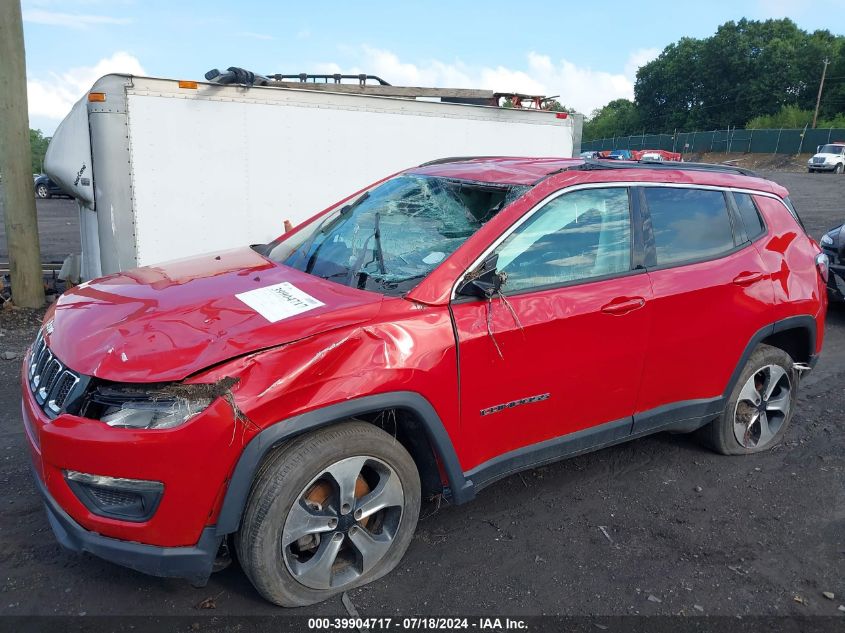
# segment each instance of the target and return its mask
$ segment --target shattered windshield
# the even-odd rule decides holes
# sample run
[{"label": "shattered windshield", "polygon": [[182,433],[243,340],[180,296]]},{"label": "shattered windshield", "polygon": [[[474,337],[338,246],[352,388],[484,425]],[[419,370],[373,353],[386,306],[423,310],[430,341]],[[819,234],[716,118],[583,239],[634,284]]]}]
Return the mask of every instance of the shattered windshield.
[{"label": "shattered windshield", "polygon": [[268,256],[275,261],[322,278],[353,287],[391,294],[401,294],[412,288],[451,254],[468,238],[504,207],[527,190],[525,186],[502,185],[406,174],[390,180],[361,196],[352,203],[332,212],[290,238],[272,246]]}]

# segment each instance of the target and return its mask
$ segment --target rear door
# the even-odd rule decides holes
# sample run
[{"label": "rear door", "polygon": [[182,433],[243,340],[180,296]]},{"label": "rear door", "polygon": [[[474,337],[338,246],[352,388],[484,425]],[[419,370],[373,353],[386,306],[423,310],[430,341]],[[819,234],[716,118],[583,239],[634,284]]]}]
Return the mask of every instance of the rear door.
[{"label": "rear door", "polygon": [[[498,256],[497,270],[508,275],[500,296],[488,301],[459,296],[451,305],[459,344],[460,398],[463,440],[471,467],[487,462],[488,467],[508,469],[508,457],[525,465],[558,455],[563,443],[538,444],[609,422],[618,422],[605,428],[602,439],[628,436],[640,379],[648,333],[650,286],[645,270],[631,258],[639,233],[633,230],[629,188],[605,186],[567,192],[546,202],[503,238],[491,252]],[[578,440],[589,443],[598,439],[593,436]]]},{"label": "rear door", "polygon": [[673,186],[643,187],[640,191],[644,221],[645,259],[653,290],[651,335],[643,373],[643,384],[635,418],[634,432],[645,431],[670,421],[702,416],[719,410],[720,398],[739,359],[753,335],[771,321],[773,289],[758,252],[749,239],[730,193],[714,188]]}]

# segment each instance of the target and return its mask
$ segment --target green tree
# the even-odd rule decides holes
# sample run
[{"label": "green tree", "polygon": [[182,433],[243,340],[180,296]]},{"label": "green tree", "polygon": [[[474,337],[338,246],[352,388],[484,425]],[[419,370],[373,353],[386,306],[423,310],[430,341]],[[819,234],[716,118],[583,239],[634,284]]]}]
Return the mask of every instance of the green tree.
[{"label": "green tree", "polygon": [[703,39],[685,38],[666,47],[659,57],[638,70],[635,88],[635,101],[643,124],[650,132],[670,132],[674,129],[717,129],[743,125],[756,117],[778,114],[787,106],[803,110],[813,109],[822,68],[821,60],[828,57],[834,60],[828,70],[830,82],[826,87],[821,112],[823,116],[832,117],[845,110],[845,39],[822,29],[808,34],[789,19],[758,21],[743,19],[722,24],[713,35]]},{"label": "green tree", "polygon": [[640,115],[634,103],[626,99],[616,99],[599,109],[594,110],[584,123],[583,136],[585,141],[616,136],[624,136],[642,131]]},{"label": "green tree", "polygon": [[50,137],[44,137],[41,131],[30,129],[30,138],[32,161],[32,173],[42,173],[43,161],[45,155],[50,141]]},{"label": "green tree", "polygon": [[788,128],[802,128],[806,125],[811,124],[813,116],[813,110],[803,110],[794,104],[789,106],[783,106],[777,113],[770,115],[761,115],[749,120],[745,127],[749,129]]}]

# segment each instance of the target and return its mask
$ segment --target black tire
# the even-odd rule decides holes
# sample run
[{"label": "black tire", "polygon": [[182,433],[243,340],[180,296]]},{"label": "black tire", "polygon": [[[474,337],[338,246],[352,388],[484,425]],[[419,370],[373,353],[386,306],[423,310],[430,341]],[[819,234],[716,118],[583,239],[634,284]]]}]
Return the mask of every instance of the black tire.
[{"label": "black tire", "polygon": [[[726,455],[746,455],[771,449],[780,442],[788,428],[794,413],[797,395],[798,375],[793,366],[793,360],[784,350],[760,343],[749,358],[732,391],[722,415],[698,431],[698,437],[703,443],[717,452]],[[760,375],[772,366],[781,368],[789,384],[789,396],[788,409],[776,429],[765,443],[755,446],[746,446],[740,443],[735,432],[735,424],[742,426],[740,412],[737,405],[744,387],[755,377],[755,383]],[[757,412],[749,403],[742,404],[753,413]],[[765,407],[765,401],[761,401],[761,406]],[[746,440],[753,442],[746,434]],[[753,428],[749,423],[748,428]]]},{"label": "black tire", "polygon": [[838,174],[842,174],[843,172],[843,165],[844,164],[840,163],[834,168],[834,173]]},{"label": "black tire", "polygon": [[[238,558],[244,571],[260,594],[268,600],[283,607],[297,607],[317,603],[349,589],[371,582],[389,573],[400,561],[412,540],[420,510],[420,479],[415,463],[404,447],[389,434],[369,423],[352,420],[297,438],[274,453],[259,469],[235,541]],[[301,583],[288,566],[288,549],[283,546],[283,532],[294,505],[331,468],[346,459],[359,457],[374,458],[392,469],[391,476],[397,475],[403,496],[395,511],[401,510],[390,546],[374,566],[350,581],[327,589],[316,589]],[[355,552],[349,535],[336,537],[342,528],[335,522],[337,531],[320,533],[328,549],[332,539],[337,537],[354,556]],[[361,530],[360,523],[355,523],[348,531]],[[337,561],[328,575],[334,578]],[[353,513],[346,510],[346,519]]]},{"label": "black tire", "polygon": [[48,199],[52,197],[52,195],[49,191],[48,187],[43,184],[39,184],[36,188],[36,194],[38,198],[44,199]]}]

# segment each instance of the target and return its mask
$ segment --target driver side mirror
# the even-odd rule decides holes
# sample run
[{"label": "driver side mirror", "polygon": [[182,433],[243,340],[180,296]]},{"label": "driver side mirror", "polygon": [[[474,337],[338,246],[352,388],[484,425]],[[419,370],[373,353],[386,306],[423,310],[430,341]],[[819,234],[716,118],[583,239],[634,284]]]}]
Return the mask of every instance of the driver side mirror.
[{"label": "driver side mirror", "polygon": [[464,279],[457,289],[456,294],[462,296],[468,296],[486,299],[493,297],[500,289],[505,278],[503,274],[497,272],[496,267],[498,256],[497,254],[493,254],[484,261],[481,266],[466,275]]}]

